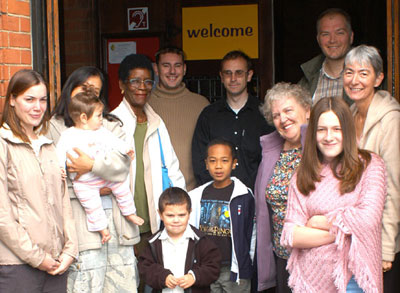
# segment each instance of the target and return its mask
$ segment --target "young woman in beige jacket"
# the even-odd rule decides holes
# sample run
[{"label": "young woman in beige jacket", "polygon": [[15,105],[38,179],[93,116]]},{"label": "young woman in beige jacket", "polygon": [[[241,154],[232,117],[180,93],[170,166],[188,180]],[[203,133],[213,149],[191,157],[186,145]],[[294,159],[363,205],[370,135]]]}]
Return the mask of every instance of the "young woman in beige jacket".
[{"label": "young woman in beige jacket", "polygon": [[56,151],[52,141],[43,136],[47,126],[45,115],[47,106],[47,88],[42,76],[33,70],[21,70],[12,77],[8,86],[4,109],[0,127],[0,292],[66,292],[67,270],[78,254],[77,240],[69,198],[65,183],[58,165]]}]

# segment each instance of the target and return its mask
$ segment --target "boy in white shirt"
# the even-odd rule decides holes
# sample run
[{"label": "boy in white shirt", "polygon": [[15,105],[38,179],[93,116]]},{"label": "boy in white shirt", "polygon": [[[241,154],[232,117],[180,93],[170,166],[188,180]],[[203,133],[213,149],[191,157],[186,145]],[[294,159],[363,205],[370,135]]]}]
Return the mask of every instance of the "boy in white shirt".
[{"label": "boy in white shirt", "polygon": [[[67,161],[67,154],[72,156],[76,155],[74,149],[78,148],[93,158],[99,156],[104,156],[110,151],[115,149],[128,156],[133,160],[133,150],[129,149],[125,142],[121,140],[102,126],[103,114],[104,105],[98,97],[93,89],[89,88],[83,92],[79,93],[72,97],[68,109],[69,113],[75,125],[66,130],[62,133],[57,146],[57,152],[61,167],[64,169]],[[77,197],[85,210],[87,217],[88,231],[98,231],[101,235],[103,244],[111,238],[105,213],[102,207],[100,196],[100,189],[104,187],[110,188],[115,196],[119,207],[122,213],[128,220],[137,225],[143,225],[143,219],[137,216],[133,196],[130,190],[128,178],[121,182],[111,182],[103,179],[97,176],[94,173],[90,172],[82,175],[78,178],[73,174],[69,174],[72,181],[74,190]]]},{"label": "boy in white shirt", "polygon": [[191,288],[191,292],[209,292],[211,283],[215,281],[219,274],[221,257],[218,248],[209,238],[192,226],[188,225],[189,218],[191,210],[191,203],[189,195],[183,189],[176,187],[172,187],[165,190],[161,195],[159,199],[159,214],[164,224],[165,228],[152,235],[148,240],[149,244],[139,257],[139,262],[138,266],[140,274],[147,285],[156,290],[162,290],[162,292],[184,292],[185,289]]}]

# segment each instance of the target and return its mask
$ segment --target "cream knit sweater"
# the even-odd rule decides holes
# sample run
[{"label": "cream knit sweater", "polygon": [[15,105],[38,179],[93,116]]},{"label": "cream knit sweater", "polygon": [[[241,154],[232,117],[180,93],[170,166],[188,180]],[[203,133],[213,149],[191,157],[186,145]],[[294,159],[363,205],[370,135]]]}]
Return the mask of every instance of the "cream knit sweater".
[{"label": "cream knit sweater", "polygon": [[178,89],[172,90],[165,90],[160,88],[158,83],[156,88],[152,91],[151,96],[148,102],[154,110],[163,120],[166,126],[171,139],[172,144],[178,158],[180,167],[185,179],[187,190],[190,191],[196,187],[196,181],[193,174],[191,148],[193,135],[197,120],[201,112],[209,103],[205,97],[191,92],[186,88],[183,82]]}]

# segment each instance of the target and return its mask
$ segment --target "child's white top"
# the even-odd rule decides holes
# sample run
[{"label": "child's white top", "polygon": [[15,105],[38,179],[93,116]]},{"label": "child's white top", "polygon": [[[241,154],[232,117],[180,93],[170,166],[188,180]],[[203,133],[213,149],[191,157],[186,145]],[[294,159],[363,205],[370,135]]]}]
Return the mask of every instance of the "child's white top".
[{"label": "child's white top", "polygon": [[[116,150],[125,155],[128,151],[130,149],[126,143],[126,142],[116,137],[113,133],[102,127],[97,130],[85,130],[74,127],[70,127],[62,133],[56,147],[60,165],[62,168],[66,168],[67,154],[68,153],[74,157],[79,157],[73,150],[73,148],[78,148],[93,159],[97,157],[104,157],[111,151]],[[82,177],[93,176],[91,172],[84,174],[81,178],[81,180],[86,180]],[[74,175],[69,177],[75,177]]]},{"label": "child's white top", "polygon": [[[184,233],[180,239],[176,242],[173,241],[168,234],[165,228],[162,232],[159,238],[162,244],[163,261],[165,269],[169,269],[176,278],[184,276],[184,271],[188,247],[189,239],[195,239],[195,235],[189,224],[188,224]],[[183,293],[185,290],[178,286],[173,289],[166,288],[161,291],[164,293]]]}]

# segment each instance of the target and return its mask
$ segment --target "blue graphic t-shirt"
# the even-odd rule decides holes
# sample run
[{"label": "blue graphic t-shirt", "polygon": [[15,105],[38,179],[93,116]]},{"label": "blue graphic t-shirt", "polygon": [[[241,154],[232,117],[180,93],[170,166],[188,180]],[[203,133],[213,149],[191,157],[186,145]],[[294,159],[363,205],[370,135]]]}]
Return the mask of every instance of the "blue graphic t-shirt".
[{"label": "blue graphic t-shirt", "polygon": [[231,262],[232,249],[230,223],[229,203],[233,190],[234,184],[233,182],[225,188],[217,189],[211,184],[205,188],[202,195],[201,204],[200,230],[211,238],[217,245],[220,249],[222,256],[222,265],[229,265]]}]

